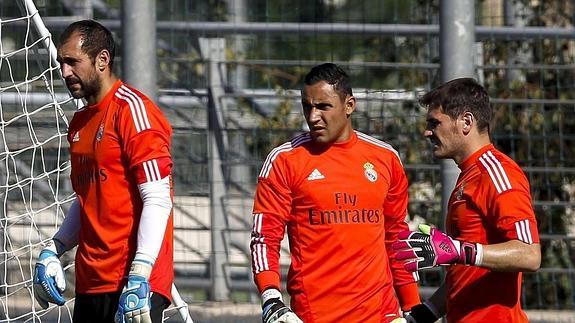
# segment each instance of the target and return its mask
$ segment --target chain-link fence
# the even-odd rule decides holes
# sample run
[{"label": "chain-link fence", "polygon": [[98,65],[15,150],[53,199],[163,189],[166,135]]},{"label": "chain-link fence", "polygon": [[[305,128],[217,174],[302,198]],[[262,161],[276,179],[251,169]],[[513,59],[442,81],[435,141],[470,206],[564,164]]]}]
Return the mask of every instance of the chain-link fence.
[{"label": "chain-link fence", "polygon": [[[166,0],[157,2],[157,39],[159,102],[172,123],[174,130],[173,150],[176,199],[176,283],[185,299],[193,303],[214,299],[258,304],[259,300],[252,282],[248,251],[252,199],[258,172],[263,160],[272,147],[305,130],[299,99],[302,77],[316,63],[332,61],[342,65],[350,74],[358,105],[352,121],[357,129],[392,144],[400,153],[410,181],[409,219],[414,223],[425,221],[441,226],[441,172],[423,135],[425,112],[416,102],[420,94],[439,84],[439,1],[367,0],[349,1],[341,0],[290,1],[286,0],[188,1]],[[575,82],[574,1],[484,0],[475,5],[475,37],[475,75],[489,91],[496,113],[492,134],[496,146],[516,160],[529,178],[541,237],[542,265],[538,273],[524,274],[523,307],[532,310],[575,310],[575,217]],[[89,14],[114,30],[120,44],[120,1],[85,1],[86,6],[72,6],[73,1],[35,1],[48,27],[55,36],[77,16]],[[433,290],[442,280],[442,270],[422,274],[423,292]],[[12,8],[3,3],[1,16],[5,18]],[[284,266],[288,263],[287,253],[282,257]]]}]

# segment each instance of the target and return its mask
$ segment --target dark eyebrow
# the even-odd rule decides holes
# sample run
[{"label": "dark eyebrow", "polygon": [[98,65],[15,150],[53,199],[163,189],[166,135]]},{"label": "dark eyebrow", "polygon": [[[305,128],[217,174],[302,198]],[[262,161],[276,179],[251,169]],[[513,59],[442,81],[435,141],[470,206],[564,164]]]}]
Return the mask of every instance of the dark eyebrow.
[{"label": "dark eyebrow", "polygon": [[60,63],[65,62],[70,63],[79,62],[80,60],[76,58],[72,57],[63,57],[59,56],[58,55],[57,60]]},{"label": "dark eyebrow", "polygon": [[317,108],[333,107],[331,106],[334,106],[330,103],[326,102],[319,102],[315,104],[312,105],[310,102],[304,99],[301,100],[302,105],[309,106],[313,106]]}]

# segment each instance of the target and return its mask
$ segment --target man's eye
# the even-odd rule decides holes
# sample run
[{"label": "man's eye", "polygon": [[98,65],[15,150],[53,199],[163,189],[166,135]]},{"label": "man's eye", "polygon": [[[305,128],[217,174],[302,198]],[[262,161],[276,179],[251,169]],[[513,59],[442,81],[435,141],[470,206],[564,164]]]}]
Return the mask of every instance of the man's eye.
[{"label": "man's eye", "polygon": [[437,120],[432,120],[434,121],[428,121],[427,123],[427,127],[428,129],[432,129],[436,128],[439,123]]},{"label": "man's eye", "polygon": [[305,111],[307,111],[311,110],[311,105],[303,103],[302,102],[302,106]]}]

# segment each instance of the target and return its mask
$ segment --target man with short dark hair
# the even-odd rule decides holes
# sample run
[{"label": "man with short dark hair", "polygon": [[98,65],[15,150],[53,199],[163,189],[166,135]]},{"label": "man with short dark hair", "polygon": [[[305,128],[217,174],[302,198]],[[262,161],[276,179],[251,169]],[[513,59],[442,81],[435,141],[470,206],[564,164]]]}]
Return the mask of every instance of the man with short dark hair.
[{"label": "man with short dark hair", "polygon": [[58,48],[58,59],[67,87],[74,98],[84,98],[88,105],[75,112],[68,130],[71,164],[71,182],[77,197],[59,229],[39,255],[33,279],[35,298],[44,309],[49,303],[64,304],[65,280],[59,257],[65,252],[78,245],[75,259],[76,293],[73,318],[74,322],[161,322],[163,310],[169,306],[173,276],[173,231],[171,174],[172,162],[170,152],[172,128],[159,108],[143,94],[119,80],[112,72],[115,44],[111,32],[96,21],[85,20],[72,23],[62,34]]},{"label": "man with short dark hair", "polygon": [[472,78],[460,78],[447,82],[421,97],[420,103],[427,108],[427,125],[424,135],[431,141],[435,158],[452,158],[459,167],[461,172],[449,201],[446,223],[446,234],[428,225],[420,225],[418,232],[401,232],[399,241],[393,244],[398,260],[406,260],[406,270],[415,271],[441,265],[449,265],[445,282],[430,299],[414,307],[408,317],[409,322],[433,322],[446,314],[448,322],[527,322],[527,317],[521,308],[521,271],[536,271],[540,265],[541,257],[537,224],[532,206],[529,183],[521,168],[510,158],[495,148],[491,142],[489,133],[492,111],[486,90]]},{"label": "man with short dark hair", "polygon": [[[312,68],[305,78],[301,102],[309,131],[272,150],[265,161],[259,175],[253,211],[253,225],[251,246],[253,271],[256,284],[262,296],[264,323],[293,322],[319,323],[324,322],[383,322],[402,321],[401,310],[406,311],[419,302],[417,276],[406,271],[395,258],[390,244],[398,238],[399,232],[408,229],[406,221],[408,197],[407,193],[408,183],[399,155],[390,145],[353,129],[351,123],[351,116],[357,106],[347,74],[335,64],[327,63]],[[280,290],[279,250],[286,228],[290,244],[291,264],[287,280],[287,290],[291,297],[291,309],[284,304]]]}]

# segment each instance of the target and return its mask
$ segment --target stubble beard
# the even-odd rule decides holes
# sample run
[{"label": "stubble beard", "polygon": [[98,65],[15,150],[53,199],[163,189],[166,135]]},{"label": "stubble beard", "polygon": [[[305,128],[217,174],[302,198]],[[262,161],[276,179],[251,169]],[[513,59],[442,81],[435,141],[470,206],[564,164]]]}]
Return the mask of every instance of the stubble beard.
[{"label": "stubble beard", "polygon": [[68,87],[73,98],[78,99],[84,98],[88,99],[95,96],[100,92],[101,88],[101,81],[99,76],[95,73],[93,73],[84,81],[78,79],[78,84],[80,84],[80,88],[77,90],[73,90]]},{"label": "stubble beard", "polygon": [[433,152],[433,156],[438,159],[443,159],[448,158],[450,157],[446,156],[445,148],[446,148],[442,143],[437,140],[431,142],[433,146],[432,147]]}]

